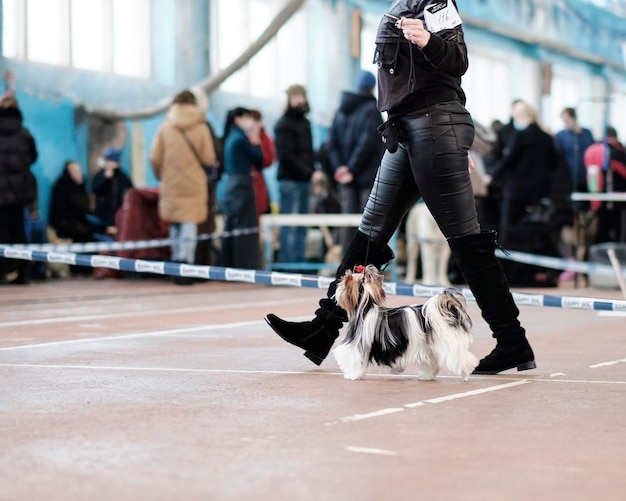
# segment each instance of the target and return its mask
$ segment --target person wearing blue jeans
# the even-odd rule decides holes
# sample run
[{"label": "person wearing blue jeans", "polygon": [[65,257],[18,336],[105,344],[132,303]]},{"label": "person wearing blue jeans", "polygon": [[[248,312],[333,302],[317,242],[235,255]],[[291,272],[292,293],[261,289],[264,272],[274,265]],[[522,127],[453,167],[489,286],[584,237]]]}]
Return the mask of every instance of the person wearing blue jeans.
[{"label": "person wearing blue jeans", "polygon": [[173,222],[169,224],[169,238],[173,241],[171,245],[171,259],[176,262],[194,264],[197,235],[197,223],[193,222],[185,222],[179,223]]},{"label": "person wearing blue jeans", "polygon": [[[314,170],[314,153],[310,122],[306,117],[309,107],[305,88],[300,85],[292,85],[287,90],[287,106],[285,112],[276,124],[275,131],[275,143],[278,162],[278,176],[280,195],[280,214],[308,214],[310,181]],[[279,261],[284,262],[303,262],[305,258],[306,227],[282,227],[280,234],[280,242]]]},{"label": "person wearing blue jeans", "polygon": [[387,244],[404,216],[421,196],[448,241],[454,257],[496,341],[494,350],[481,360],[474,373],[495,374],[509,369],[526,370],[536,368],[533,350],[518,319],[519,313],[509,289],[507,280],[495,255],[496,232],[480,230],[469,172],[470,165],[468,153],[474,137],[474,127],[471,116],[464,107],[465,96],[459,83],[468,66],[461,19],[454,0],[434,5],[430,0],[396,0],[381,22],[376,41],[376,60],[379,70],[379,109],[389,114],[382,134],[387,150],[384,155],[359,227],[347,250],[325,297],[320,300],[313,320],[305,322],[288,322],[271,313],[264,319],[281,338],[305,350],[305,356],[318,365],[326,358],[348,314],[336,304],[334,296],[337,284],[345,272],[355,266],[373,264],[379,268],[395,257]]},{"label": "person wearing blue jeans", "polygon": [[[279,185],[280,195],[280,214],[304,214],[308,213],[310,182],[298,181],[282,180]],[[305,258],[305,249],[307,228],[302,226],[283,226],[280,230],[280,243],[279,260],[286,263],[303,262]]]}]

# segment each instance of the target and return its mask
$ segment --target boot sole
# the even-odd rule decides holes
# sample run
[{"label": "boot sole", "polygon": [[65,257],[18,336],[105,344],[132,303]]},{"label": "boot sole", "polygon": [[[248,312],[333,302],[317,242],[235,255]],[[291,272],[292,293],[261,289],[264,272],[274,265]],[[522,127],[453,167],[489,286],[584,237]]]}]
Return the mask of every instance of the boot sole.
[{"label": "boot sole", "polygon": [[472,374],[481,375],[494,375],[511,369],[516,368],[518,372],[527,370],[536,369],[536,364],[534,360],[520,364],[517,364],[507,367],[496,370],[486,371],[480,371],[474,370]]},{"label": "boot sole", "polygon": [[[324,359],[313,353],[309,351],[305,351],[304,356],[316,365],[320,366]],[[283,336],[278,330],[274,328],[274,327],[268,318],[264,315],[264,319],[266,322],[279,337],[290,344],[299,348],[304,349]]]}]

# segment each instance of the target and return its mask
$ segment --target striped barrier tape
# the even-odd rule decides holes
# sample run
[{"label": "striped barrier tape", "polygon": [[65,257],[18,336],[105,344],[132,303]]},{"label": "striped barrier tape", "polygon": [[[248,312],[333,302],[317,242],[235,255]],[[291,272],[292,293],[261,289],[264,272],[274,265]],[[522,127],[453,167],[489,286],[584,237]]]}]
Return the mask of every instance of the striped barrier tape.
[{"label": "striped barrier tape", "polygon": [[221,233],[203,234],[199,235],[194,239],[163,239],[147,240],[125,241],[101,241],[80,243],[62,244],[12,244],[6,246],[14,249],[42,251],[51,253],[58,252],[90,253],[122,251],[167,247],[176,242],[216,240],[253,234],[257,234],[260,229],[254,228],[239,229]]},{"label": "striped barrier tape", "polygon": [[[592,275],[598,275],[615,277],[616,273],[612,266],[604,264],[592,262],[583,262],[547,256],[537,255],[508,250],[506,252],[496,249],[496,256],[501,259],[510,260],[518,263],[531,265],[563,271],[572,271],[583,274]],[[622,276],[626,277],[626,267],[621,267],[621,272]]]},{"label": "striped barrier tape", "polygon": [[[23,250],[31,250],[55,253],[59,252],[92,253],[122,251],[156,248],[169,246],[176,242],[189,241],[188,239],[162,239],[158,240],[146,240],[115,242],[97,242],[62,244],[6,244],[7,248]],[[615,277],[615,271],[613,267],[607,264],[575,261],[555,257],[538,255],[509,250],[503,251],[496,248],[496,256],[502,259],[514,261],[519,263],[537,266],[562,271],[571,271],[582,274],[608,276]],[[259,228],[247,228],[222,233],[204,234],[198,236],[195,241],[215,240],[259,233]],[[411,241],[441,245],[445,244],[445,241],[416,238],[412,238]],[[621,267],[622,276],[626,278],[626,267]]]},{"label": "striped barrier tape", "polygon": [[[615,271],[613,267],[608,265],[599,263],[583,262],[548,256],[538,255],[510,250],[504,250],[496,249],[495,253],[498,258],[535,266],[563,271],[571,271],[583,274],[592,275],[615,276]],[[440,246],[448,245],[445,240],[429,239],[415,237],[411,237],[408,241],[424,244],[430,244]],[[621,267],[622,276],[626,277],[626,267]]]},{"label": "striped barrier tape", "polygon": [[[327,289],[333,279],[329,277],[322,277],[309,275],[207,266],[192,265],[169,262],[138,260],[109,256],[90,255],[70,253],[57,253],[13,248],[0,245],[0,257],[23,260],[105,268],[123,271],[174,276],[181,276],[211,280],[280,286],[289,286],[303,288]],[[513,292],[513,296],[518,305],[604,311],[626,312],[626,301],[578,297],[573,297]],[[385,283],[385,290],[390,295],[417,297],[432,297],[441,291],[441,287],[426,286],[418,284],[394,283]],[[469,301],[476,301],[469,289],[459,288]]]}]

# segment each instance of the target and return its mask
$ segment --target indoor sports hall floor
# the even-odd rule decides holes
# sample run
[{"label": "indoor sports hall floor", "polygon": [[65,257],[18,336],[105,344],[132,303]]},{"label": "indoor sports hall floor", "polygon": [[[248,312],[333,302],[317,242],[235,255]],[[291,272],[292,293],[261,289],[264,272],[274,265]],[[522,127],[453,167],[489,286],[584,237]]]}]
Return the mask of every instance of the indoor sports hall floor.
[{"label": "indoor sports hall floor", "polygon": [[[270,311],[292,318],[310,317],[321,291],[212,281],[181,288],[164,278],[143,277],[134,279],[53,281],[29,286],[2,286],[0,294],[0,500],[406,500],[624,500],[626,484],[626,317],[589,311],[521,306],[521,316],[537,356],[538,370],[494,376],[474,376],[467,382],[443,374],[434,382],[417,382],[413,372],[396,377],[374,368],[363,381],[345,381],[331,355],[319,369],[273,333],[261,318]],[[494,344],[473,302],[469,309],[475,324],[474,353],[483,357]],[[619,291],[565,287],[535,292],[621,299]],[[389,303],[397,305],[424,300],[391,296]]]}]

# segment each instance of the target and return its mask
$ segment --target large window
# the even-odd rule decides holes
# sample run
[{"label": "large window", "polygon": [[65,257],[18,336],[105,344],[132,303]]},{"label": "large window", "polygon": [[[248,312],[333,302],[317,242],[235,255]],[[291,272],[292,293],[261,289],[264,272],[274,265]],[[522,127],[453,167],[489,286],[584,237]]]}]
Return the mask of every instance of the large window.
[{"label": "large window", "polygon": [[462,85],[467,97],[467,107],[476,121],[488,128],[493,120],[497,119],[505,123],[508,121],[510,113],[512,79],[511,68],[506,59],[497,53],[486,53],[476,52],[469,55],[470,63],[468,71],[462,80]]},{"label": "large window", "polygon": [[[250,95],[267,98],[274,98],[282,94],[291,83],[306,83],[307,40],[306,19],[303,12],[299,12],[282,28],[274,39],[269,43],[251,60],[247,66],[224,82],[221,87],[223,91]],[[285,3],[274,0],[217,0],[212,2],[213,50],[212,55],[214,72],[224,69],[245,51],[267,27]]]},{"label": "large window", "polygon": [[78,69],[113,73],[126,76],[145,78],[150,77],[151,61],[151,0],[2,0],[3,10],[3,53],[5,57],[55,65],[69,66]]}]

